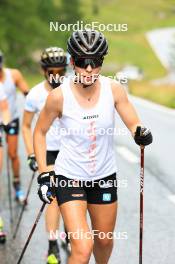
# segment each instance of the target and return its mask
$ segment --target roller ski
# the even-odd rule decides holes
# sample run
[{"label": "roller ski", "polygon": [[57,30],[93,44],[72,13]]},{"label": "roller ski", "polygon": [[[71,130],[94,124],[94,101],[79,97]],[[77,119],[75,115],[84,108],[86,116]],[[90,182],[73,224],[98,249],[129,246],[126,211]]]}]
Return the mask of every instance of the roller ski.
[{"label": "roller ski", "polygon": [[4,226],[1,216],[0,219],[0,244],[4,244],[6,241],[6,234],[3,230],[3,226]]},{"label": "roller ski", "polygon": [[21,186],[19,182],[14,182],[15,197],[15,200],[19,205],[23,205],[25,202],[26,204],[26,202],[25,198],[24,193],[21,188]]}]

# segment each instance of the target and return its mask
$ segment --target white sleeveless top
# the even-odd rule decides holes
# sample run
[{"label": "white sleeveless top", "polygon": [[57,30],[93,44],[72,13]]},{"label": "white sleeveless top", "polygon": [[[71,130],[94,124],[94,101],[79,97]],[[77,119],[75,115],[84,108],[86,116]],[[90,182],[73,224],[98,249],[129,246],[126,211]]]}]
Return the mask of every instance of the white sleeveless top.
[{"label": "white sleeveless top", "polygon": [[17,92],[16,90],[16,86],[12,78],[11,71],[11,70],[6,68],[5,71],[5,77],[3,82],[2,82],[5,94],[6,94],[7,99],[9,106],[10,113],[11,117],[11,121],[19,117],[18,113],[16,101]]},{"label": "white sleeveless top", "polygon": [[65,83],[61,87],[63,95],[63,111],[62,116],[60,119],[61,143],[60,152],[56,160],[55,167],[55,173],[58,175],[62,175],[71,179],[91,180],[100,179],[110,175],[117,171],[117,170],[113,145],[114,115],[115,113],[114,102],[111,88],[110,79],[102,76],[99,77],[100,83],[100,95],[97,103],[92,109],[85,109],[80,106],[73,93],[70,86],[70,82]]},{"label": "white sleeveless top", "polygon": [[[1,82],[0,84],[0,101],[2,101],[6,99],[7,99],[3,88],[3,84]],[[1,111],[0,114],[0,125],[2,122]],[[1,131],[0,133],[1,135]]]},{"label": "white sleeveless top", "polygon": [[[49,94],[44,85],[44,81],[40,83],[32,88],[26,97],[25,106],[24,108],[26,111],[35,113],[37,117],[38,118],[41,111],[44,106],[46,101]],[[52,151],[58,151],[60,148],[60,141],[59,120],[57,117],[52,124],[52,125],[46,135],[46,146],[47,150]]]},{"label": "white sleeveless top", "polygon": [[3,85],[0,81],[0,101],[2,101],[6,99],[7,98],[5,93],[4,90]]}]

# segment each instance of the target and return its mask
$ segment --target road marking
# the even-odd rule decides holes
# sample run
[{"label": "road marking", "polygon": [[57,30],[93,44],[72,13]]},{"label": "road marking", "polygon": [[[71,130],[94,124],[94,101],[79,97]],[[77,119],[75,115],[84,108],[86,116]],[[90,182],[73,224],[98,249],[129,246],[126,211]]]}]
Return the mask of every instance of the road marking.
[{"label": "road marking", "polygon": [[122,146],[118,146],[117,148],[117,152],[124,158],[128,161],[132,163],[139,163],[139,158],[131,151],[126,147]]},{"label": "road marking", "polygon": [[169,195],[168,198],[168,200],[175,204],[175,195]]}]

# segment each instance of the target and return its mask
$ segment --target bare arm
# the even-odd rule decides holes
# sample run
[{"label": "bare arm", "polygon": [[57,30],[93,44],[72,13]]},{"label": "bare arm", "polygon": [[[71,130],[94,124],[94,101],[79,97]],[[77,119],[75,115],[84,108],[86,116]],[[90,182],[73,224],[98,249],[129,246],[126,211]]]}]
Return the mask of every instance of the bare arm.
[{"label": "bare arm", "polygon": [[133,105],[132,104],[129,100],[125,88],[115,82],[113,82],[112,85],[112,90],[114,98],[115,106],[115,107],[121,118],[129,130],[131,131],[132,135],[134,135],[137,126],[141,126],[142,125],[140,120]]},{"label": "bare arm", "polygon": [[24,111],[23,118],[22,126],[22,130],[25,146],[26,146],[27,154],[30,155],[33,153],[34,153],[33,146],[32,130],[31,127],[32,121],[35,114],[35,112],[32,112]]},{"label": "bare arm", "polygon": [[7,100],[5,99],[1,101],[0,102],[0,110],[2,114],[2,116],[3,124],[6,125],[10,122],[10,113]]},{"label": "bare arm", "polygon": [[22,74],[19,70],[15,69],[13,69],[12,72],[13,79],[15,83],[15,84],[20,90],[25,96],[29,91],[28,85],[24,78]]},{"label": "bare arm", "polygon": [[61,117],[62,113],[62,106],[63,100],[62,93],[60,88],[53,90],[49,95],[47,99],[46,103],[42,111],[41,112],[37,122],[36,125],[34,132],[34,149],[40,173],[45,172],[49,171],[48,170],[46,163],[46,134],[55,118],[60,117]]}]

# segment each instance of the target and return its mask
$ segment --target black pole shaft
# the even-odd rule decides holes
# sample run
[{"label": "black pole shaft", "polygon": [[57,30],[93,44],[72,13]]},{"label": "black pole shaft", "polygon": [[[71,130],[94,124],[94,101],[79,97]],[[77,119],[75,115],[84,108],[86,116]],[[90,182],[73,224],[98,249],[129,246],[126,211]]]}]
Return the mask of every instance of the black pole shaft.
[{"label": "black pole shaft", "polygon": [[28,199],[32,185],[35,175],[35,173],[34,171],[30,181],[26,196],[23,204],[22,207],[17,223],[13,237],[13,239],[15,239],[20,225],[23,215],[23,214],[25,210],[26,204],[27,206]]},{"label": "black pole shaft", "polygon": [[139,246],[139,264],[142,264],[142,260],[143,246],[143,200],[144,184],[144,146],[141,146],[140,149],[141,153],[140,166],[141,164],[140,173],[140,229]]},{"label": "black pole shaft", "polygon": [[30,241],[32,236],[39,221],[43,211],[44,211],[44,210],[46,203],[43,203],[39,212],[36,219],[34,224],[28,237],[23,249],[21,254],[17,262],[17,264],[20,264],[25,252]]},{"label": "black pole shaft", "polygon": [[7,150],[7,157],[6,161],[7,165],[7,171],[8,187],[8,192],[9,204],[10,218],[10,222],[12,225],[13,221],[13,214],[12,199],[11,184],[10,168],[10,164],[8,152],[8,147]]}]

